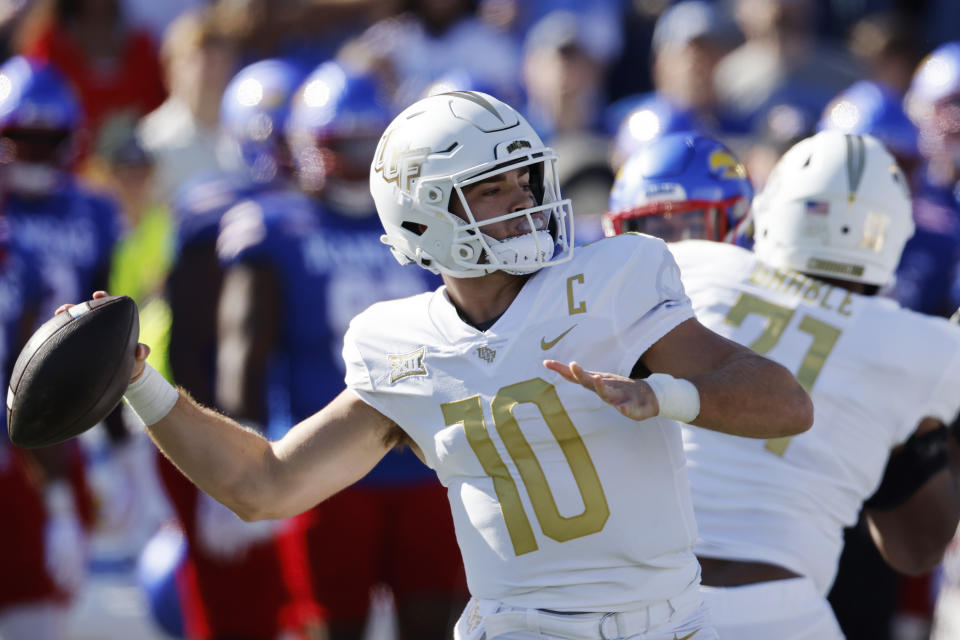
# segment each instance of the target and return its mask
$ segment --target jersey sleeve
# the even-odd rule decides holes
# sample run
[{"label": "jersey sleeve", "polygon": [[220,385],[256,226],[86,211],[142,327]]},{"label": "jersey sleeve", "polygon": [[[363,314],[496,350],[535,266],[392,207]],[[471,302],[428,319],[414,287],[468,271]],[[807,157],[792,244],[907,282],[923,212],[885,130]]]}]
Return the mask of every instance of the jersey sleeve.
[{"label": "jersey sleeve", "polygon": [[639,358],[656,342],[679,324],[695,316],[691,302],[684,289],[678,265],[664,242],[646,236],[647,240],[616,275],[621,281],[614,319],[616,333],[621,344],[623,357],[619,364],[618,371],[621,375],[629,375]]},{"label": "jersey sleeve", "polygon": [[373,391],[370,374],[356,341],[356,330],[352,322],[344,337],[342,354],[345,365],[345,383],[348,388],[355,390]]},{"label": "jersey sleeve", "polygon": [[396,423],[401,425],[402,419],[392,411],[390,403],[386,401],[379,388],[375,388],[374,381],[375,373],[371,371],[363,356],[358,340],[359,328],[352,322],[344,337],[342,353],[346,371],[345,376],[345,382],[346,388],[355,394],[359,399]]}]

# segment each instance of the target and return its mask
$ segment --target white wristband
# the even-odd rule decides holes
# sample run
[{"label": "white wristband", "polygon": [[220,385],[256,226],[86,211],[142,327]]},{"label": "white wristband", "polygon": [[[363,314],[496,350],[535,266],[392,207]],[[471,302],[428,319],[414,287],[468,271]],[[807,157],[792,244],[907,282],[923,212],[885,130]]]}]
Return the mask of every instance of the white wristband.
[{"label": "white wristband", "polygon": [[179,392],[157,371],[150,364],[145,364],[145,369],[139,378],[128,386],[123,397],[128,404],[144,423],[149,426],[158,422],[170,412],[179,398]]},{"label": "white wristband", "polygon": [[700,401],[699,392],[693,383],[685,379],[679,379],[664,373],[654,373],[643,380],[649,385],[657,399],[659,406],[659,411],[658,415],[686,423],[693,421],[700,413]]}]

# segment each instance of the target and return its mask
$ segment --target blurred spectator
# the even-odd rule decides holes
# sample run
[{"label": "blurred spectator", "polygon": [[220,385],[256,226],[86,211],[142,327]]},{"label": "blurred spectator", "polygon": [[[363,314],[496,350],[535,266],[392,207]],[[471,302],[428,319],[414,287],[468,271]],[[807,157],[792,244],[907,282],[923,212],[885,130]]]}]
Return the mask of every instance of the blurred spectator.
[{"label": "blurred spectator", "polygon": [[54,0],[50,22],[26,46],[26,54],[51,63],[67,77],[76,90],[86,118],[86,124],[94,142],[102,127],[114,116],[142,116],[160,105],[167,96],[155,43],[148,31],[128,24],[121,0]]},{"label": "blurred spectator", "polygon": [[[165,279],[172,259],[173,237],[173,223],[166,203],[159,200],[155,182],[155,162],[153,157],[140,143],[135,132],[136,120],[115,119],[102,133],[93,164],[88,169],[87,175],[91,181],[97,181],[117,198],[126,221],[127,231],[116,248],[108,290],[112,293],[131,296],[140,305],[140,319],[143,326],[145,307],[162,296]],[[159,342],[155,339],[150,343],[152,352],[158,350],[166,341]]]},{"label": "blurred spectator", "polygon": [[855,57],[864,67],[866,77],[886,87],[902,97],[909,87],[912,76],[923,56],[923,51],[916,21],[908,12],[902,11],[896,13],[890,12],[866,14],[852,26],[848,40],[849,49]]},{"label": "blurred spectator", "polygon": [[[924,19],[923,26],[924,41],[933,43],[939,46],[950,41],[960,40],[960,21],[956,20],[957,5],[953,0],[928,0],[921,4]],[[909,7],[915,3],[901,3]]]},{"label": "blurred spectator", "polygon": [[484,86],[513,88],[519,84],[520,52],[516,42],[508,36],[496,31],[476,17],[475,0],[404,0],[402,14],[377,21],[360,36],[346,44],[338,57],[354,68],[376,71],[392,99],[391,110],[396,111],[424,95],[429,85],[452,69],[463,69]]},{"label": "blurred spectator", "polygon": [[518,41],[523,41],[534,26],[550,13],[561,11],[574,14],[582,28],[589,33],[592,40],[603,49],[601,57],[611,61],[621,52],[622,42],[620,23],[624,1],[617,0],[478,0],[477,5],[478,14],[484,22],[499,30],[509,34]]},{"label": "blurred spectator", "polygon": [[23,34],[23,24],[30,22],[33,13],[31,10],[34,0],[7,0],[0,4],[0,62],[5,61],[20,49],[20,39]]},{"label": "blurred spectator", "polygon": [[819,115],[830,99],[858,79],[860,71],[851,56],[825,39],[819,39],[815,30],[817,6],[815,0],[735,0],[734,16],[747,41],[721,60],[716,70],[716,88],[721,104],[732,113],[753,123],[756,129],[785,127],[784,123],[771,122],[768,114],[783,104],[798,112],[791,120],[800,119],[809,125],[807,129],[790,134],[790,138],[804,137],[810,133]]},{"label": "blurred spectator", "polygon": [[714,71],[721,58],[740,41],[741,37],[733,21],[714,4],[703,0],[686,0],[667,9],[656,22],[652,38],[654,92],[622,98],[608,108],[605,115],[607,129],[617,133],[611,159],[614,171],[642,144],[667,133],[689,130],[696,130],[719,137],[742,132],[743,124],[735,121],[720,109],[714,85]]},{"label": "blurred spectator", "polygon": [[530,123],[548,143],[556,136],[601,130],[601,110],[607,99],[603,92],[604,71],[611,58],[604,42],[598,40],[579,20],[576,14],[564,11],[557,11],[548,14],[531,28],[524,42],[523,63],[523,77],[527,92],[527,102],[524,113]]},{"label": "blurred spectator", "polygon": [[564,195],[572,200],[575,214],[575,241],[579,243],[595,240],[602,236],[600,221],[614,176],[608,162],[610,138],[602,129],[602,116],[606,98],[604,91],[605,72],[615,52],[603,38],[602,32],[595,30],[577,14],[570,11],[558,10],[546,14],[529,29],[524,43],[523,74],[527,95],[524,113],[529,123],[554,149],[562,159],[558,164],[560,185]]},{"label": "blurred spectator", "polygon": [[165,102],[142,119],[138,132],[143,148],[154,157],[156,165],[156,186],[160,200],[169,201],[180,185],[190,178],[220,171],[225,152],[219,144],[219,112],[222,93],[236,68],[236,52],[233,38],[218,21],[218,15],[211,10],[203,9],[182,14],[172,23],[166,34],[161,51],[161,59],[170,94]]},{"label": "blurred spectator", "polygon": [[289,0],[279,3],[268,0],[217,0],[218,19],[238,35],[241,66],[268,58],[281,58],[293,62],[306,73],[322,61],[332,58],[345,42],[358,35],[378,19],[392,16],[400,11],[401,0]]},{"label": "blurred spectator", "polygon": [[159,2],[152,0],[123,0],[124,7],[130,24],[147,29],[156,42],[162,41],[166,30],[175,19],[186,12],[200,9],[209,4],[212,0],[166,0]]}]

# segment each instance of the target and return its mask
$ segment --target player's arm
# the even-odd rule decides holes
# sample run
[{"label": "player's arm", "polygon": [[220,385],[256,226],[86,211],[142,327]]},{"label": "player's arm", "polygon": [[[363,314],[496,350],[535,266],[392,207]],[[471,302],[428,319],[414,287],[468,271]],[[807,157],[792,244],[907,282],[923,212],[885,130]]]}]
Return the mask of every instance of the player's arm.
[{"label": "player's arm", "polygon": [[[269,442],[258,433],[217,412],[199,405],[181,390],[171,410],[155,422],[148,418],[148,433],[160,449],[196,486],[227,506],[245,520],[281,518],[296,515],[349,486],[367,474],[388,451],[395,441],[396,427],[393,422],[346,390],[319,412],[295,426],[279,441]],[[142,345],[138,348],[136,373],[142,372],[148,349]],[[138,405],[144,404],[142,400],[130,404],[142,415]],[[132,384],[125,397],[131,400]],[[160,375],[148,369],[146,376]]]},{"label": "player's arm", "polygon": [[960,522],[960,443],[939,420],[928,418],[922,422],[909,440],[892,451],[880,486],[873,496],[865,502],[864,511],[875,544],[890,566],[903,573],[914,575],[927,572],[939,562],[947,545],[952,539]]},{"label": "player's arm", "polygon": [[[692,318],[681,323],[655,343],[642,355],[634,371],[636,379],[612,374],[586,371],[575,362],[568,365],[554,361],[545,361],[545,366],[595,392],[625,415],[638,421],[661,414],[703,427],[740,436],[767,438],[794,435],[807,430],[813,422],[813,407],[810,398],[790,372],[780,365],[708,329]],[[647,373],[668,375],[645,379]],[[652,383],[660,387],[655,392]]]},{"label": "player's arm", "polygon": [[279,334],[282,323],[281,284],[274,271],[264,264],[236,263],[228,268],[225,274],[218,309],[218,336],[216,390],[216,406],[242,422],[265,425],[267,421],[267,389],[266,376],[269,358],[279,340]]}]

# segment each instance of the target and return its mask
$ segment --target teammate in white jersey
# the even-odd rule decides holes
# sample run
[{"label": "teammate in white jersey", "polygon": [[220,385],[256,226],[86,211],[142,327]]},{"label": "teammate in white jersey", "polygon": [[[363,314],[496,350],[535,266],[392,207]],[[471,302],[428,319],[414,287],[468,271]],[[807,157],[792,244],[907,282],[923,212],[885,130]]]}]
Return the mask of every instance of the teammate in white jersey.
[{"label": "teammate in white jersey", "polygon": [[[407,441],[436,472],[447,489],[473,599],[456,626],[457,639],[715,639],[699,596],[699,568],[691,548],[696,536],[677,418],[711,429],[757,438],[786,437],[806,430],[814,418],[809,397],[787,369],[704,328],[694,317],[675,262],[661,240],[631,236],[601,241],[572,255],[572,211],[557,189],[556,158],[516,110],[481,92],[455,92],[424,98],[400,114],[383,134],[370,171],[371,188],[389,245],[399,260],[441,272],[445,285],[432,293],[375,305],[355,318],[344,342],[348,390],[275,443],[193,403],[147,367],[125,395],[163,451],[201,488],[249,520],[296,515],[359,479],[397,443]],[[143,370],[144,347],[138,351],[137,373]]]},{"label": "teammate in white jersey", "polygon": [[[721,638],[830,640],[844,637],[825,598],[834,579],[845,527],[855,523],[863,502],[878,549],[895,569],[911,574],[929,570],[938,561],[960,518],[960,493],[948,467],[948,451],[958,446],[947,430],[960,409],[960,330],[946,321],[900,308],[894,301],[870,295],[891,280],[902,249],[913,228],[907,183],[891,155],[873,137],[824,132],[800,142],[780,160],[766,187],[753,204],[754,252],[725,243],[688,239],[670,244],[699,321],[708,327],[775,360],[794,371],[815,402],[814,427],[800,436],[754,441],[696,428],[682,428],[700,537],[695,548],[703,568],[703,592]],[[698,231],[712,228],[703,221],[727,218],[727,227],[741,221],[744,208],[724,199],[746,173],[729,170],[730,152],[718,142],[700,136],[680,134],[659,139],[631,158],[617,179],[606,220],[611,232],[642,230],[684,235],[671,211],[684,211],[681,226],[697,237],[721,239]]]}]

